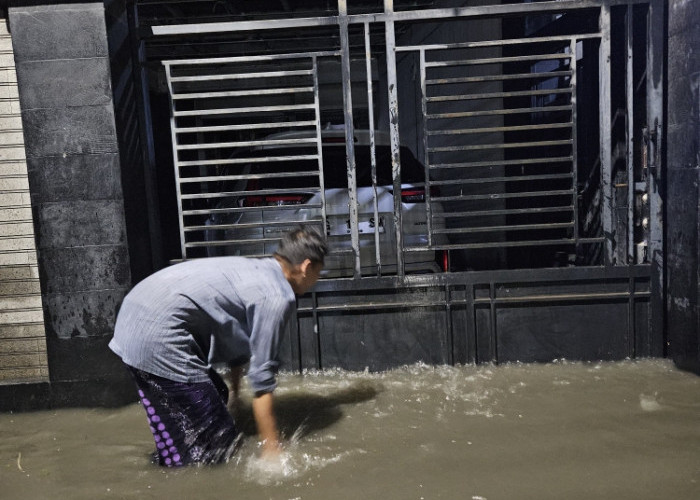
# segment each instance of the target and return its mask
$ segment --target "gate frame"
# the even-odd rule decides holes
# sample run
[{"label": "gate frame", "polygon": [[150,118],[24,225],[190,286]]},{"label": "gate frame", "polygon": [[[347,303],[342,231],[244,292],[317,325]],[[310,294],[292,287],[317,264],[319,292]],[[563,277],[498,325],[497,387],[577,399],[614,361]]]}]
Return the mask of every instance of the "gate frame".
[{"label": "gate frame", "polygon": [[[343,77],[346,119],[349,179],[354,173],[354,155],[352,149],[352,110],[349,79],[348,27],[356,24],[385,23],[389,108],[393,113],[390,122],[394,192],[400,198],[394,202],[398,256],[398,275],[394,277],[360,277],[359,247],[357,229],[357,207],[350,211],[352,226],[351,240],[355,256],[354,280],[321,280],[313,293],[300,299],[290,357],[297,360],[300,370],[310,366],[302,352],[302,336],[308,335],[299,319],[311,315],[313,319],[313,333],[317,340],[317,367],[322,367],[319,316],[327,313],[359,311],[375,308],[404,309],[414,307],[444,307],[447,312],[447,336],[454,341],[450,310],[456,305],[470,309],[486,302],[469,294],[461,301],[451,300],[451,292],[457,287],[469,288],[479,284],[489,284],[488,306],[491,312],[491,332],[488,337],[493,346],[484,358],[475,347],[464,358],[450,349],[449,362],[499,362],[497,321],[495,321],[501,301],[495,294],[496,287],[503,283],[566,282],[575,287],[596,279],[604,285],[611,279],[629,279],[630,286],[624,293],[604,290],[599,294],[572,293],[566,298],[550,296],[551,301],[564,300],[584,303],[622,299],[629,303],[628,331],[624,334],[629,343],[628,357],[665,355],[665,308],[662,183],[664,170],[662,148],[665,128],[663,112],[664,86],[664,0],[601,0],[557,1],[395,12],[392,0],[384,0],[384,13],[347,15],[347,0],[338,0],[338,16],[159,26],[152,26],[152,36],[162,36],[251,31],[335,25],[340,26]],[[398,155],[399,145],[395,23],[404,21],[491,17],[502,15],[536,13],[600,8],[599,88],[601,177],[604,198],[602,222],[606,239],[603,265],[553,269],[530,269],[468,272],[413,276],[404,274],[401,236],[400,184]],[[647,24],[647,136],[649,180],[648,189],[650,212],[649,264],[635,265],[628,249],[627,263],[615,263],[613,243],[615,230],[612,224],[613,190],[611,175],[612,161],[610,10],[614,7],[626,6],[630,9],[637,5],[648,5]],[[365,290],[393,290],[397,293],[427,286],[443,288],[445,299],[438,304],[406,302],[379,305],[368,302],[330,308],[318,304],[318,298],[328,293],[347,293]],[[641,300],[648,303],[648,327],[641,342],[637,335],[634,307]],[[649,278],[649,291],[635,291],[635,279]],[[476,346],[480,337],[475,331],[465,335]],[[536,300],[546,300],[546,294],[539,294]],[[628,136],[628,152],[633,137]],[[632,82],[626,82],[628,91]]]}]

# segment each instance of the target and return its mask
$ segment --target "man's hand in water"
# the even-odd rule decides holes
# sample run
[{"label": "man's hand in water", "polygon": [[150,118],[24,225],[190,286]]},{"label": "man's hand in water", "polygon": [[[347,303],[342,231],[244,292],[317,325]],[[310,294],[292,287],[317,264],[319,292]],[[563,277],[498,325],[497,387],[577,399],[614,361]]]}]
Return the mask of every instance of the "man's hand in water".
[{"label": "man's hand in water", "polygon": [[261,454],[261,458],[268,460],[275,461],[280,460],[283,455],[281,445],[279,442],[271,443],[264,441],[263,444],[263,448]]},{"label": "man's hand in water", "polygon": [[260,438],[262,442],[262,457],[272,459],[277,458],[281,455],[281,450],[276,422],[273,409],[273,397],[272,393],[262,393],[255,396],[253,400],[253,412]]}]

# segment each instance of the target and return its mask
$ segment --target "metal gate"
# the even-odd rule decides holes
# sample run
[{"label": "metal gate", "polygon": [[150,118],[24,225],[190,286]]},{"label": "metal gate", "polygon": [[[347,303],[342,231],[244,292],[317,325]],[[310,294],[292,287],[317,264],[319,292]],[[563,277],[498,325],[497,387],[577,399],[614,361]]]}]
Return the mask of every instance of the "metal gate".
[{"label": "metal gate", "polygon": [[[341,360],[338,340],[350,334],[341,326],[372,310],[389,343],[409,341],[424,346],[396,359],[400,363],[422,358],[440,362],[550,358],[560,352],[575,358],[611,358],[663,354],[661,177],[663,2],[602,0],[539,2],[400,10],[387,0],[379,12],[349,13],[347,2],[340,0],[336,15],[152,26],[153,38],[238,40],[246,53],[163,60],[171,105],[171,128],[183,259],[221,255],[270,255],[283,231],[298,225],[313,225],[328,236],[331,248],[327,276],[353,280],[324,280],[310,299],[302,299],[289,356],[305,366],[355,363]],[[514,329],[504,337],[498,326],[519,324],[526,316],[531,325],[541,320],[549,348],[536,352],[542,340],[521,340]],[[606,321],[579,324],[589,312],[610,317],[612,331],[601,337],[594,330]],[[422,342],[424,329],[447,331],[443,341]],[[409,311],[411,320],[397,330],[393,325]],[[547,316],[564,303],[563,314]],[[334,354],[323,354],[330,341]],[[568,328],[574,336],[556,334]]]}]

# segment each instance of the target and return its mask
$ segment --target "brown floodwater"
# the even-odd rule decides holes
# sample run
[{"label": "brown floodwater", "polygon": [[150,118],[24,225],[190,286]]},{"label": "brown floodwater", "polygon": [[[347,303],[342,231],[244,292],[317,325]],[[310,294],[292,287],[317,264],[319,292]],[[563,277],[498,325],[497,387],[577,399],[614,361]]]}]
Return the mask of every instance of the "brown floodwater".
[{"label": "brown floodwater", "polygon": [[218,466],[163,469],[149,463],[153,442],[142,408],[136,403],[117,409],[72,409],[0,415],[0,498],[8,500],[79,499],[271,499],[278,500],[347,499],[488,499],[700,499],[700,377],[678,370],[666,359],[606,363],[572,363],[487,365],[454,367],[415,365],[381,373],[332,371],[281,375],[276,401],[279,424],[285,436],[285,453],[280,463],[261,462],[251,417],[249,392],[238,419],[245,434],[241,450],[232,462]]}]

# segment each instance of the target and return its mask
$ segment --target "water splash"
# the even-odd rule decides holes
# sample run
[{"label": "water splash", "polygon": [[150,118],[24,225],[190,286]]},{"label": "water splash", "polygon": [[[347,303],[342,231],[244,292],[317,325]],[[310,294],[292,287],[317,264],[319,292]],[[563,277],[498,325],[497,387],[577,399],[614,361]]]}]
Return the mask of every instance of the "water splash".
[{"label": "water splash", "polygon": [[294,464],[290,453],[285,451],[279,457],[271,458],[261,458],[256,454],[249,456],[245,463],[245,469],[244,476],[247,481],[257,482],[262,485],[269,485],[278,483],[286,479],[297,477],[302,472]]},{"label": "water splash", "polygon": [[[243,467],[243,476],[246,481],[266,486],[276,485],[299,478],[307,473],[321,470],[327,466],[340,462],[343,458],[360,453],[366,453],[362,449],[348,450],[334,453],[329,447],[319,447],[317,440],[311,439],[307,436],[308,424],[306,418],[302,423],[297,426],[290,438],[284,440],[284,449],[278,457],[270,458],[262,458],[260,454],[261,442],[255,449],[244,452],[239,456],[238,467]],[[330,456],[323,456],[323,452],[329,452]],[[314,451],[308,451],[307,447]]]},{"label": "water splash", "polygon": [[657,393],[650,395],[643,393],[639,395],[640,406],[643,411],[648,412],[652,412],[657,411],[662,409],[662,407],[659,403],[657,399],[658,395]]},{"label": "water splash", "polygon": [[352,455],[367,453],[363,449],[349,450],[331,454],[330,456],[324,457],[314,453],[310,453],[300,450],[298,446],[293,445],[283,451],[280,456],[272,459],[262,458],[256,453],[249,455],[244,461],[244,479],[249,482],[253,482],[264,486],[275,485],[296,479],[312,471],[318,471],[332,464],[335,464]]}]

